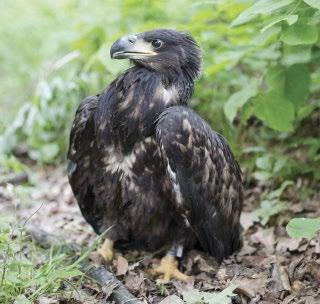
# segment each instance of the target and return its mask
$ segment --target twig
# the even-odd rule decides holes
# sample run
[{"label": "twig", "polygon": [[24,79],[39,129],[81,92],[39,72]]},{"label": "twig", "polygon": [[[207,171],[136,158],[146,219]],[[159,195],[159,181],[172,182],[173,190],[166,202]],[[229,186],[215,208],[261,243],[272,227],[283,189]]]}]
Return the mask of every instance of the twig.
[{"label": "twig", "polygon": [[[140,300],[133,296],[119,280],[109,271],[103,266],[97,267],[89,261],[85,259],[86,260],[81,261],[80,266],[81,271],[88,277],[95,281],[105,290],[110,294],[110,298],[117,304],[144,304]],[[48,248],[52,246],[60,246],[64,247],[68,250],[76,254],[78,253],[80,248],[78,244],[72,243],[69,244],[61,242],[57,237],[33,226],[30,225],[26,226],[26,231],[41,247]]]},{"label": "twig", "polygon": [[27,173],[23,172],[21,173],[15,173],[11,174],[7,177],[5,178],[1,178],[0,181],[0,186],[3,186],[7,184],[8,183],[16,185],[19,184],[23,183],[28,182],[29,178]]}]

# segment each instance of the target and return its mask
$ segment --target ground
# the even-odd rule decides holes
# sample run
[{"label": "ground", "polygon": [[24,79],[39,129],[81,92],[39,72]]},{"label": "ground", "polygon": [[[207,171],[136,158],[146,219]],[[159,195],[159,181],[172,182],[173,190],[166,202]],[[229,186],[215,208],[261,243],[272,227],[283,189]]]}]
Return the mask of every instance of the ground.
[{"label": "ground", "polygon": [[[117,252],[111,270],[130,292],[146,303],[174,303],[175,299],[166,297],[173,295],[181,297],[186,291],[196,289],[209,292],[220,291],[231,285],[237,288],[233,291],[237,296],[232,299],[233,303],[306,303],[320,303],[320,235],[311,240],[289,238],[283,225],[291,215],[313,217],[320,216],[320,210],[319,206],[320,194],[316,194],[312,198],[302,202],[294,202],[290,204],[289,212],[285,212],[272,221],[272,226],[262,226],[254,212],[259,203],[258,199],[260,192],[259,187],[255,186],[246,190],[245,206],[241,221],[243,226],[244,245],[241,251],[224,262],[220,266],[211,258],[200,252],[192,251],[186,254],[180,262],[181,269],[193,278],[192,282],[186,283],[175,281],[165,284],[157,285],[148,272],[151,265],[159,263],[160,259],[156,253],[134,252]],[[6,216],[15,214],[19,219],[28,219],[28,223],[61,237],[67,242],[75,242],[86,248],[92,245],[96,237],[90,227],[83,219],[73,196],[63,169],[59,167],[33,172],[30,182],[34,185],[27,193],[20,186],[2,185],[0,189],[0,214]],[[77,296],[66,299],[61,296],[42,296],[36,303],[105,303],[105,293],[89,280],[83,280],[78,288],[82,291]],[[91,259],[96,263],[101,262],[94,253]]]}]

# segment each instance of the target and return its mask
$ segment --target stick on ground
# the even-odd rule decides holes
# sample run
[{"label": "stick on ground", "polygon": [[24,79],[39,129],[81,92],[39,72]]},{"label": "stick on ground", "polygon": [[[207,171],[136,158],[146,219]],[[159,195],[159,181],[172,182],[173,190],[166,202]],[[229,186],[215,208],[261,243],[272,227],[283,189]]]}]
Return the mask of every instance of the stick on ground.
[{"label": "stick on ground", "polygon": [[[96,267],[94,264],[87,260],[81,261],[81,271],[88,277],[92,279],[98,283],[102,287],[110,291],[110,298],[117,304],[144,304],[140,300],[133,296],[120,281],[116,278],[114,274],[107,270],[104,266]],[[78,244],[71,243],[71,244],[62,243],[57,237],[29,224],[25,230],[39,245],[45,248],[48,248],[52,246],[64,246],[76,254],[78,253],[80,248]]]}]

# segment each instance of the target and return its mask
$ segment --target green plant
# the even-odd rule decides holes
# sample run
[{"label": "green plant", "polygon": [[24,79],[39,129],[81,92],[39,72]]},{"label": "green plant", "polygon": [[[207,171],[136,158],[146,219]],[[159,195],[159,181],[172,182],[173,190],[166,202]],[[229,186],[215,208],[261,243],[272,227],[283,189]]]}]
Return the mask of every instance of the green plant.
[{"label": "green plant", "polygon": [[273,191],[269,192],[269,191],[265,192],[262,196],[262,200],[260,206],[260,208],[255,211],[257,215],[261,220],[262,225],[266,225],[268,222],[271,216],[277,215],[288,207],[288,202],[281,200],[281,196],[285,190],[288,186],[293,185],[293,181],[286,181],[282,183],[282,184],[279,188]]},{"label": "green plant", "polygon": [[318,231],[320,231],[320,218],[309,219],[305,218],[295,218],[291,220],[290,221],[286,228],[288,233],[290,237],[297,238],[303,237],[309,239],[310,239],[315,236]]},{"label": "green plant", "polygon": [[[48,250],[42,249],[33,244],[26,236],[22,225],[18,224],[13,217],[1,217],[0,222],[0,258],[1,262],[0,273],[0,302],[5,304],[8,303],[32,303],[43,295],[56,295],[64,293],[62,286],[65,284],[73,286],[77,285],[80,281],[79,280],[83,275],[79,268],[79,263],[71,261],[73,257],[62,251],[61,248],[53,247]],[[73,281],[75,277],[79,281]]]}]

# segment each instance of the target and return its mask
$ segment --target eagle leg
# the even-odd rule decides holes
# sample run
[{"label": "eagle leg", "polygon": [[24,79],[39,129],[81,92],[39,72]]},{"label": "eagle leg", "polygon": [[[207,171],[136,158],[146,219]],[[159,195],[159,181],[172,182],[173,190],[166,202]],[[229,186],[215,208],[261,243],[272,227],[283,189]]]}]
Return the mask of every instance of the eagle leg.
[{"label": "eagle leg", "polygon": [[102,245],[97,251],[104,259],[107,263],[109,263],[113,260],[114,254],[114,250],[113,245],[114,247],[114,241],[108,238],[106,238],[103,243]]},{"label": "eagle leg", "polygon": [[179,271],[178,267],[178,263],[177,258],[171,255],[167,255],[161,259],[160,265],[155,267],[153,270],[156,276],[162,276],[156,281],[159,283],[166,283],[170,281],[172,279],[177,279],[183,281],[190,281],[191,277],[190,277]]}]

